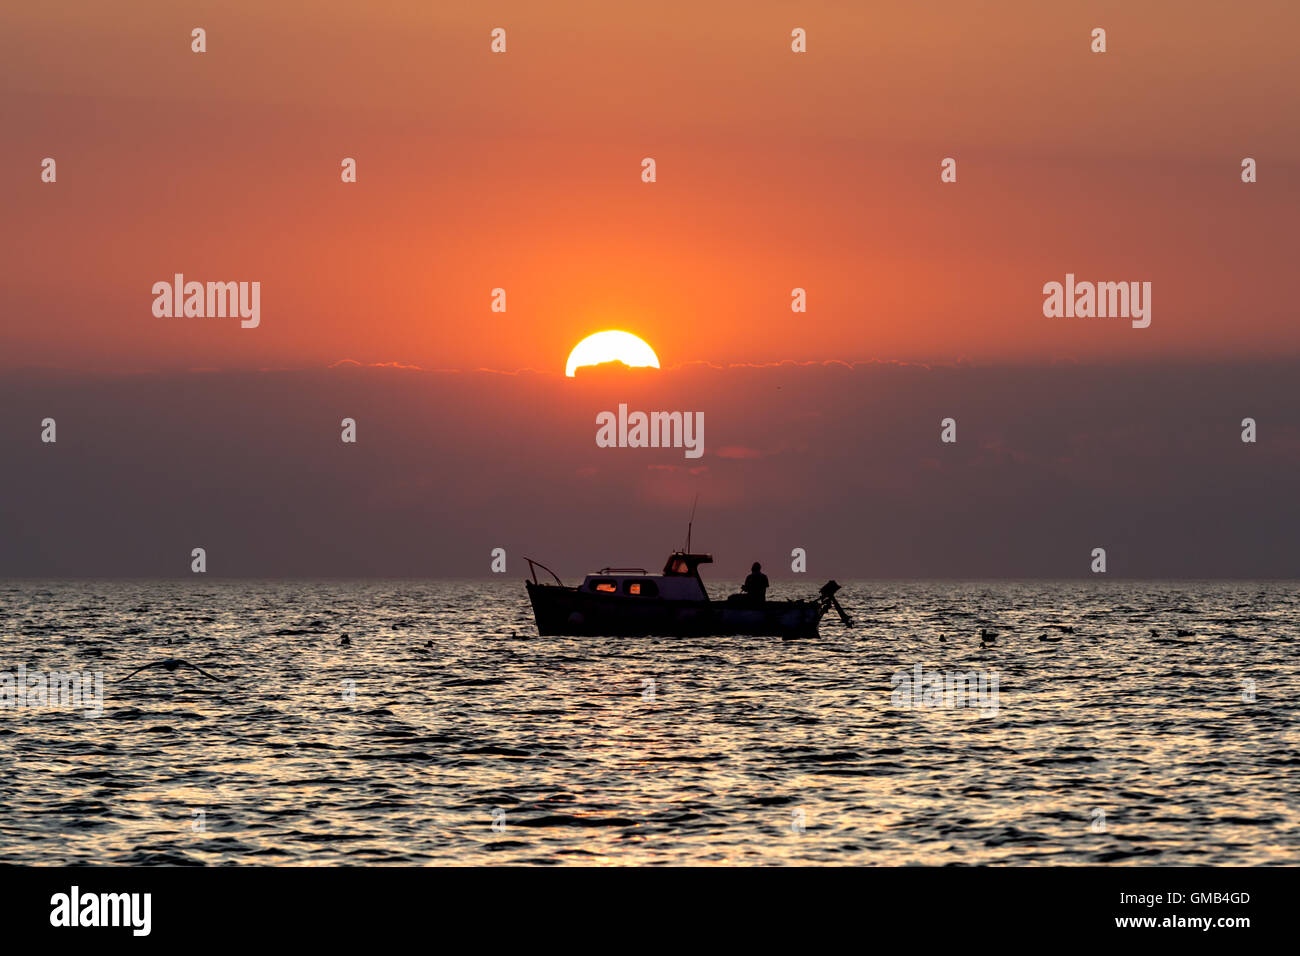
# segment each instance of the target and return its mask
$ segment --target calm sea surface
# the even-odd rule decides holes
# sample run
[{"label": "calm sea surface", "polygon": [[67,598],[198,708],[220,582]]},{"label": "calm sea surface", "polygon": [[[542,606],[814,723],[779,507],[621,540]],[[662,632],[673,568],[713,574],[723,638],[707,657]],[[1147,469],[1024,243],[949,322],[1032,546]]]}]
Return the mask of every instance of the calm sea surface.
[{"label": "calm sea surface", "polygon": [[[73,670],[104,674],[102,716],[51,706],[0,707],[0,862],[130,864],[596,864],[1300,864],[1299,583],[848,583],[840,597],[859,627],[824,621],[821,639],[787,642],[771,638],[639,639],[537,638],[521,583],[510,582],[0,582],[0,693],[16,701],[16,675]],[[920,664],[923,675],[978,674],[996,694],[962,707],[947,692],[903,696]],[[178,656],[230,681],[220,684],[189,670],[150,669],[121,682],[136,666]],[[776,596],[812,594],[821,582],[775,587]],[[999,632],[995,646],[979,648],[981,627]]]}]

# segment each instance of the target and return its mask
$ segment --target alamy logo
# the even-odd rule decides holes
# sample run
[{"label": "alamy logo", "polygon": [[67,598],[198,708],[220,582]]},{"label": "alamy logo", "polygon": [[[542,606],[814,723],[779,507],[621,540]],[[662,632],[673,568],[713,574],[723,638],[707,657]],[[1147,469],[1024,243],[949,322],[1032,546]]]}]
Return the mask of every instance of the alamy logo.
[{"label": "alamy logo", "polygon": [[895,688],[891,695],[891,705],[905,709],[920,709],[977,708],[984,717],[996,716],[999,709],[998,674],[994,672],[960,672],[924,671],[921,663],[916,663],[911,671],[898,671],[892,675],[891,682]]},{"label": "alamy logo", "polygon": [[50,925],[57,927],[131,927],[135,936],[148,936],[151,931],[151,893],[92,893],[82,894],[75,884],[69,893],[56,893],[51,898]]},{"label": "alamy logo", "polygon": [[0,707],[70,709],[82,709],[87,717],[102,717],[104,696],[102,672],[86,673],[34,670],[29,672],[24,664],[19,664],[16,673],[5,671],[0,673]]},{"label": "alamy logo", "polygon": [[1151,322],[1151,282],[1076,282],[1074,273],[1067,273],[1064,284],[1055,281],[1046,283],[1043,287],[1044,300],[1043,315],[1050,318],[1065,317],[1131,318],[1133,328],[1147,328]]},{"label": "alamy logo", "polygon": [[659,448],[685,448],[685,458],[700,458],[703,453],[703,412],[628,412],[626,403],[620,403],[617,414],[611,411],[602,411],[596,415],[596,443],[598,447]]},{"label": "alamy logo", "polygon": [[260,281],[220,282],[185,282],[183,274],[175,274],[172,282],[161,280],[153,284],[152,291],[156,298],[153,304],[153,315],[160,318],[181,317],[212,318],[217,317],[240,317],[242,328],[256,328],[260,323]]}]

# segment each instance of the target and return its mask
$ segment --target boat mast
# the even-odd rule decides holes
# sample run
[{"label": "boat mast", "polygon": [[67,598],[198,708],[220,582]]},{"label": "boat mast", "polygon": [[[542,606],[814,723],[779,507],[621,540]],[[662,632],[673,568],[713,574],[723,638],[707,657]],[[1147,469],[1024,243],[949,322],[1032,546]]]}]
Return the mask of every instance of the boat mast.
[{"label": "boat mast", "polygon": [[688,522],[688,531],[685,549],[685,553],[691,553],[691,535],[693,520],[698,502],[698,491],[693,502],[692,510]]}]

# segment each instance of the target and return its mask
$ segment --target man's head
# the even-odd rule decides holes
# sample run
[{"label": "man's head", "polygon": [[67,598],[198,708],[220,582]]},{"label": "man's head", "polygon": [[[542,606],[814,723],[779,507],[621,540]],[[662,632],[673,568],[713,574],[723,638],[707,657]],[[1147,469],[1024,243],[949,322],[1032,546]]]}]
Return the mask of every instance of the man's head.
[{"label": "man's head", "polygon": [[751,569],[752,573],[759,573],[761,570],[761,564],[758,562],[754,562]]}]

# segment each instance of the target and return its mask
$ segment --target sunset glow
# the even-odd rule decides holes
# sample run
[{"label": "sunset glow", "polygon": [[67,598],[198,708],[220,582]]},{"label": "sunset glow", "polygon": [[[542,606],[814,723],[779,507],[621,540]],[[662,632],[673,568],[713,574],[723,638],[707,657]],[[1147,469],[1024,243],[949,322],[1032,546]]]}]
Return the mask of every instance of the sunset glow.
[{"label": "sunset glow", "polygon": [[[544,924],[560,946],[624,935],[637,903],[715,901],[757,887],[751,866],[816,872],[782,886],[781,912],[817,915],[813,937],[837,938],[877,923],[1063,941],[1255,942],[1293,923],[1288,891],[1300,862],[1300,494],[1300,338],[1295,277],[1300,215],[1300,0],[1002,0],[600,3],[587,0],[13,2],[0,4],[0,471],[0,914],[8,939],[215,941],[314,951],[374,932],[529,943]],[[737,907],[709,923],[661,903],[656,928],[696,945],[803,942],[810,922]],[[492,871],[564,867],[565,881]],[[865,905],[827,907],[828,888]]]}]

